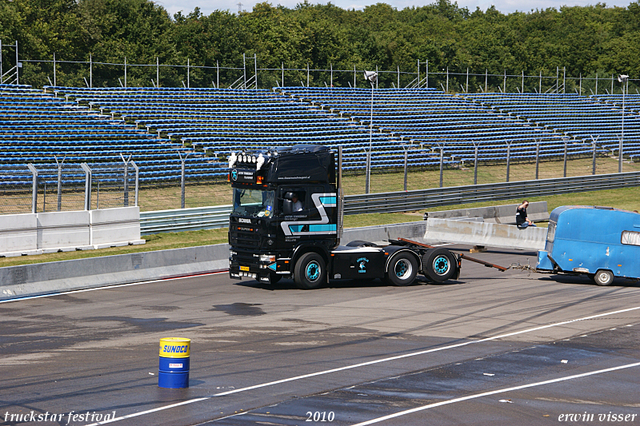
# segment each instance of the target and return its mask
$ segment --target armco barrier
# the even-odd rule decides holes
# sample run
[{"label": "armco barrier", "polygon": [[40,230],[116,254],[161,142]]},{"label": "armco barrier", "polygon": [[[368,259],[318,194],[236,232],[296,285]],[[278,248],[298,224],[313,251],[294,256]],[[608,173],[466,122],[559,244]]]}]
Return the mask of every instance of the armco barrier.
[{"label": "armco barrier", "polygon": [[232,207],[231,205],[224,205],[220,206],[206,207],[173,210],[169,210],[145,212],[140,213],[140,227],[141,235],[148,235],[163,232],[177,232],[198,230],[219,228],[228,226],[229,221],[229,217]]},{"label": "armco barrier", "polygon": [[531,197],[538,197],[558,194],[640,186],[640,172],[610,174],[535,180],[477,185],[435,188],[402,192],[379,193],[349,196],[345,197],[345,215],[353,214],[413,211],[443,206],[488,201],[515,199],[520,200]]},{"label": "armco barrier", "polygon": [[[32,295],[57,293],[72,290],[147,281],[182,276],[207,273],[217,271],[228,270],[229,244],[214,245],[84,259],[0,268],[0,299],[12,299]],[[423,242],[428,220],[416,222],[344,229],[342,244],[355,240],[380,241],[402,237]],[[475,245],[471,240],[466,244]]]},{"label": "armco barrier", "polygon": [[[478,202],[515,199],[520,200],[527,198],[558,194],[640,186],[640,172],[620,173],[512,182],[426,189],[421,190],[355,195],[347,195],[345,199],[344,214],[349,215],[369,213],[399,212],[425,210],[437,207]],[[160,232],[176,232],[190,230],[210,229],[228,226],[228,216],[231,210],[230,204],[224,206],[181,209],[141,213],[141,235],[147,235]],[[533,220],[544,220],[549,217],[536,218],[534,210],[531,210]]]},{"label": "armco barrier", "polygon": [[[56,293],[72,290],[147,281],[172,277],[199,274],[228,269],[229,248],[228,244],[213,245],[112,256],[0,268],[0,299],[10,299],[32,295]],[[419,239],[424,235],[426,222],[421,221],[408,223],[345,229],[343,241],[361,240],[378,241],[402,236]]]}]

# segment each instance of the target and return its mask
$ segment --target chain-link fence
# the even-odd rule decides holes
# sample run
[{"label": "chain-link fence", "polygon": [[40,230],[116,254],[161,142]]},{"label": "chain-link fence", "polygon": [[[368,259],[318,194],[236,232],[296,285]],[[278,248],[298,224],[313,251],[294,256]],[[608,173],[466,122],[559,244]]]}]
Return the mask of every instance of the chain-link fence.
[{"label": "chain-link fence", "polygon": [[100,209],[138,205],[139,172],[134,162],[119,163],[82,164],[46,163],[31,164],[0,169],[0,214],[9,214]]}]

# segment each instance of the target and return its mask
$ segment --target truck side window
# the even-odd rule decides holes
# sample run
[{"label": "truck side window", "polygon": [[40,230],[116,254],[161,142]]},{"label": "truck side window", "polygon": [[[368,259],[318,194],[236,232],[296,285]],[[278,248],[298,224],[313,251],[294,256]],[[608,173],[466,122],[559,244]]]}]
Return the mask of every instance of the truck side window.
[{"label": "truck side window", "polygon": [[282,210],[283,214],[288,215],[299,213],[303,213],[305,210],[305,191],[303,191],[292,189],[288,189],[283,191]]}]

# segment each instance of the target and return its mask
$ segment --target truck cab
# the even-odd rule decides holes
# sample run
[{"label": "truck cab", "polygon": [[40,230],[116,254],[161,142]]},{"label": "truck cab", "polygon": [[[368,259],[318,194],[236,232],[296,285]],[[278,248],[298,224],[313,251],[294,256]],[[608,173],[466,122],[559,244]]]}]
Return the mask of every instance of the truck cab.
[{"label": "truck cab", "polygon": [[229,241],[231,247],[230,262],[230,275],[234,278],[249,277],[265,282],[277,282],[281,277],[291,275],[295,260],[305,252],[312,251],[328,260],[331,250],[338,245],[338,195],[336,185],[336,166],[334,153],[325,146],[306,145],[274,150],[258,154],[239,153],[231,156],[229,178],[233,191],[233,208],[230,216]]}]

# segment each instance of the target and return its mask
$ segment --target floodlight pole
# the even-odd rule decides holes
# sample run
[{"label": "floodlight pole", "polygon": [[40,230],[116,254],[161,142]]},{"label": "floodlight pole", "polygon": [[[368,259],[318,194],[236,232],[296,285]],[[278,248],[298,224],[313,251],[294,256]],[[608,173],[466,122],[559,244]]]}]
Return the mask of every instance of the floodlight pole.
[{"label": "floodlight pole", "polygon": [[406,193],[407,189],[408,169],[408,152],[409,148],[406,144],[402,143],[401,146],[403,147],[404,151],[404,190]]},{"label": "floodlight pole", "polygon": [[506,182],[509,182],[510,174],[510,153],[511,145],[513,142],[512,140],[511,142],[507,142],[507,154],[506,173]]},{"label": "floodlight pole", "polygon": [[625,102],[625,86],[628,80],[628,75],[620,75],[618,78],[622,85],[622,111],[621,132],[621,136],[619,142],[619,168],[618,172],[622,174],[623,160],[623,150],[624,128]]},{"label": "floodlight pole", "polygon": [[372,132],[373,106],[373,102],[374,86],[372,81],[371,83],[371,98],[370,121],[370,139],[369,148],[367,156],[366,182],[365,194],[370,194],[370,185],[371,163],[372,139]]},{"label": "floodlight pole", "polygon": [[56,162],[58,170],[57,189],[57,211],[61,211],[62,197],[62,167],[64,162],[66,158],[66,154],[60,162],[59,163],[57,156],[53,156]]},{"label": "floodlight pole", "polygon": [[365,191],[366,194],[369,194],[370,190],[371,159],[372,145],[372,129],[373,131],[372,123],[373,117],[374,83],[377,82],[377,73],[373,72],[369,72],[365,71],[364,77],[370,82],[371,86],[371,98],[370,121],[370,139],[369,148],[367,156],[366,174]]},{"label": "floodlight pole", "polygon": [[540,150],[540,146],[541,140],[536,140],[536,155],[535,176],[535,180],[538,180],[539,178],[539,166]]},{"label": "floodlight pole", "polygon": [[477,178],[478,164],[479,144],[479,143],[474,142],[474,185],[477,185]]},{"label": "floodlight pole", "polygon": [[563,165],[563,177],[567,178],[567,167],[568,147],[568,142],[569,138],[567,137],[563,137],[564,142],[564,146]]},{"label": "floodlight pole", "polygon": [[592,174],[595,175],[596,173],[596,165],[597,147],[597,140],[599,139],[599,135],[594,139],[592,135],[591,136],[593,149],[592,168]]}]

